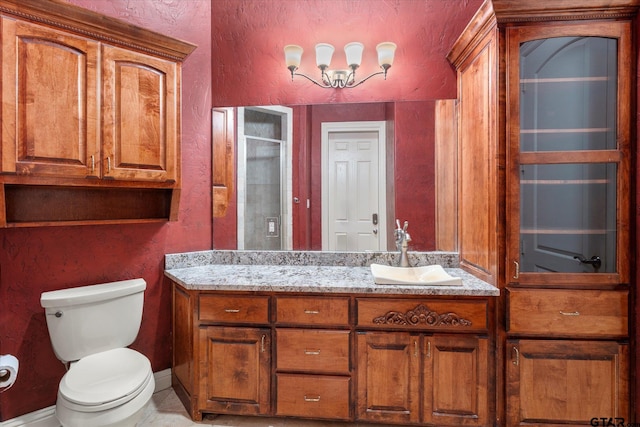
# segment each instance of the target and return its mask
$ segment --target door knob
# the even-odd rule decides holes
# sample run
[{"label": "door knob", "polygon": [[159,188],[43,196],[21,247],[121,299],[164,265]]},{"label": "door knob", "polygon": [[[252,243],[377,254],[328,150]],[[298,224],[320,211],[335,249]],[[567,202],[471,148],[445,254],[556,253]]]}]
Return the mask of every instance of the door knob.
[{"label": "door knob", "polygon": [[577,259],[580,263],[585,264],[590,264],[596,270],[598,270],[601,266],[601,262],[602,264],[600,257],[595,255],[590,258],[592,259],[587,259],[582,256],[574,256],[574,259]]}]

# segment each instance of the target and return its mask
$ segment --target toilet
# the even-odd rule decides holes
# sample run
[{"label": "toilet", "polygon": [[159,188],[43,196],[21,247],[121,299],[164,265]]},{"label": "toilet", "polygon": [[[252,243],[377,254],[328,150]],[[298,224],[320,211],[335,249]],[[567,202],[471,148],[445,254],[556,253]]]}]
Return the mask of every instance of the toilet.
[{"label": "toilet", "polygon": [[67,365],[68,369],[59,384],[56,406],[56,415],[63,427],[101,427],[105,426],[122,427],[134,426],[139,420],[154,391],[155,383],[150,362],[144,355],[127,347],[135,340],[140,327],[143,309],[143,299],[146,283],[142,278],[73,288],[42,293],[40,302],[45,311],[47,324],[52,345],[57,358]]}]

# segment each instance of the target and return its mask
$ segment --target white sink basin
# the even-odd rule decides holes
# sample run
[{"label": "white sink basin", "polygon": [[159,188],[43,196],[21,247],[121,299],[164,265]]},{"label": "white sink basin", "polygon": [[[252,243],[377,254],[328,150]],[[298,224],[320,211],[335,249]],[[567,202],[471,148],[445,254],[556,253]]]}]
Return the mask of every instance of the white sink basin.
[{"label": "white sink basin", "polygon": [[462,280],[457,277],[453,277],[446,273],[440,265],[433,265],[417,267],[400,267],[377,264],[371,264],[371,270],[376,284],[385,284],[390,285],[394,284],[415,285],[434,285],[457,286],[462,286]]}]

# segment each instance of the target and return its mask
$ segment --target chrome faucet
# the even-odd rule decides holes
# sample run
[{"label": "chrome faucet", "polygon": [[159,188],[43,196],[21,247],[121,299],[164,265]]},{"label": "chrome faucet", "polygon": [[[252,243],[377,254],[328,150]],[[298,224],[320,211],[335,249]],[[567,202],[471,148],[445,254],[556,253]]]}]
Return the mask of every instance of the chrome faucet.
[{"label": "chrome faucet", "polygon": [[408,225],[408,221],[404,221],[404,226],[402,229],[400,226],[400,221],[396,219],[397,228],[394,232],[396,243],[396,247],[400,252],[400,256],[397,265],[401,267],[410,267],[410,266],[407,254],[408,247],[408,243],[411,239],[409,234],[407,231]]}]

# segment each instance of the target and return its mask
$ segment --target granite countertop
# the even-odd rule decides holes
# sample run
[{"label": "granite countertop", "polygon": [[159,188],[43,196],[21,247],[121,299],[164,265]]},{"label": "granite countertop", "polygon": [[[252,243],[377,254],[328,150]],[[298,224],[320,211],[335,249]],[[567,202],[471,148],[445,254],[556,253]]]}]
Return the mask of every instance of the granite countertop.
[{"label": "granite countertop", "polygon": [[369,265],[375,263],[391,264],[389,257],[395,253],[346,253],[304,252],[214,251],[203,251],[183,254],[170,254],[165,257],[165,275],[185,288],[193,290],[331,293],[344,293],[418,295],[499,296],[499,289],[454,266],[457,262],[457,254],[437,252],[412,253],[410,259],[413,265],[441,264],[449,275],[462,278],[463,286],[429,285],[381,285],[375,284]]}]

